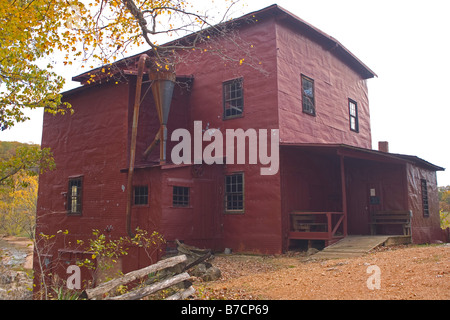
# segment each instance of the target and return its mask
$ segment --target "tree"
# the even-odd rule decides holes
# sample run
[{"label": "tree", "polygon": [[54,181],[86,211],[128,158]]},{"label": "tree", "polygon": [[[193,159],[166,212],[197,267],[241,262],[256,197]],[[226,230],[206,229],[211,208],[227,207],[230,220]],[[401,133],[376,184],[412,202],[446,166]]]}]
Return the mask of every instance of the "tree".
[{"label": "tree", "polygon": [[0,192],[0,233],[5,233],[11,235],[24,235],[30,238],[32,238],[34,234],[36,205],[37,198],[38,180],[38,176],[25,176],[15,181],[15,186],[6,192]]},{"label": "tree", "polygon": [[[52,170],[55,166],[53,157],[49,148],[45,148],[41,150],[40,146],[36,145],[28,145],[24,144],[17,147],[14,154],[7,155],[0,159],[0,190],[5,187],[14,188],[18,180],[24,186],[26,186],[27,182],[26,180],[20,180],[21,177],[28,176],[36,176],[46,170]],[[1,144],[5,144],[7,142],[1,142]]]},{"label": "tree", "polygon": [[438,189],[439,199],[440,213],[441,227],[444,229],[448,227],[450,227],[450,186],[445,186],[447,187],[439,187]]},{"label": "tree", "polygon": [[28,119],[24,113],[24,108],[43,108],[50,113],[65,113],[70,105],[61,102],[60,92],[64,83],[64,78],[52,71],[53,66],[49,63],[45,64],[42,59],[52,54],[56,46],[62,39],[59,32],[64,20],[70,17],[69,5],[65,1],[43,0],[0,0],[0,131],[12,126],[17,122],[22,122]]},{"label": "tree", "polygon": [[[65,79],[53,71],[54,65],[44,61],[58,52],[63,52],[63,64],[80,62],[82,68],[100,65],[97,75],[92,74],[92,80],[115,77],[116,72],[112,63],[130,54],[132,48],[146,45],[147,49],[151,49],[157,68],[168,68],[176,64],[179,50],[194,50],[202,44],[209,43],[196,53],[208,52],[220,55],[223,59],[240,64],[244,63],[260,68],[257,63],[252,62],[251,45],[240,40],[229,20],[231,10],[239,0],[226,0],[218,4],[224,4],[223,13],[215,17],[206,9],[202,11],[194,1],[173,0],[0,0],[0,74],[0,129],[3,130],[27,119],[23,111],[26,107],[32,109],[41,107],[54,114],[72,112],[70,104],[61,101],[61,92]],[[234,44],[239,54],[219,47],[214,39],[218,36],[227,37]],[[181,37],[192,33],[190,38],[172,42],[168,45],[160,45],[161,37]]]},{"label": "tree", "polygon": [[45,170],[49,170],[54,168],[54,163],[52,155],[48,148],[41,150],[39,145],[29,145],[16,142],[0,142],[0,233],[5,233],[15,235],[22,234],[32,237],[34,233],[37,193],[38,179],[37,175]]}]

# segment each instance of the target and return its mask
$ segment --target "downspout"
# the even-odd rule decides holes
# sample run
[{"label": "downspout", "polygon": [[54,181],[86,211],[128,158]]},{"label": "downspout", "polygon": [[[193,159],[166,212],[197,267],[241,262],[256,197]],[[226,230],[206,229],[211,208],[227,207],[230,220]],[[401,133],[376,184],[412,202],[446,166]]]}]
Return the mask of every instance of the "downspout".
[{"label": "downspout", "polygon": [[133,188],[132,186],[134,169],[135,157],[136,150],[137,130],[138,124],[139,112],[141,101],[141,92],[143,73],[144,73],[145,61],[149,59],[149,56],[145,54],[142,54],[139,59],[138,64],[138,71],[136,85],[136,92],[134,104],[133,118],[130,151],[129,167],[128,171],[127,194],[126,219],[126,224],[127,232],[130,237],[135,237],[131,229],[131,209],[133,194]]}]

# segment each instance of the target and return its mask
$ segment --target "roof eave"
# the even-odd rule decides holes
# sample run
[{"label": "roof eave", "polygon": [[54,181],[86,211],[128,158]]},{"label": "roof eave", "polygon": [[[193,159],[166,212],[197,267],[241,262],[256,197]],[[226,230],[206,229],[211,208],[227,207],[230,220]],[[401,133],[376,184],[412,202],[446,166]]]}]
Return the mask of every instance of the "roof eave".
[{"label": "roof eave", "polygon": [[[377,77],[376,73],[369,68],[338,41],[324,32],[317,28],[283,8],[275,4],[272,5],[260,10],[249,13],[240,17],[224,23],[229,23],[231,22],[236,23],[248,21],[248,19],[259,18],[271,16],[283,15],[298,24],[305,28],[318,39],[327,42],[327,47],[341,54],[349,65],[354,67],[361,75],[365,79]],[[89,74],[97,73],[101,70],[103,66],[100,67],[73,77],[71,80],[83,83],[89,78]],[[183,39],[188,39],[197,33],[194,33],[164,44],[163,46],[171,45],[175,42],[183,41]],[[113,63],[117,65],[124,61],[135,58],[141,55],[142,53],[117,61]],[[144,52],[148,54],[148,50]]]}]

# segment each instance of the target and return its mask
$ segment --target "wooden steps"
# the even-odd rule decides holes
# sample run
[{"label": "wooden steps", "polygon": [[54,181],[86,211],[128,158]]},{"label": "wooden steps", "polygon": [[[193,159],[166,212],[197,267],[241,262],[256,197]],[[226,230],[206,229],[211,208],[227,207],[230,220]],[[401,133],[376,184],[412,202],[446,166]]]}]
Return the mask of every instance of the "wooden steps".
[{"label": "wooden steps", "polygon": [[308,260],[329,259],[334,259],[354,257],[361,256],[378,246],[382,245],[387,242],[391,238],[395,238],[399,236],[381,235],[376,235],[374,236],[348,236],[333,244],[327,247],[315,254],[309,257]]}]

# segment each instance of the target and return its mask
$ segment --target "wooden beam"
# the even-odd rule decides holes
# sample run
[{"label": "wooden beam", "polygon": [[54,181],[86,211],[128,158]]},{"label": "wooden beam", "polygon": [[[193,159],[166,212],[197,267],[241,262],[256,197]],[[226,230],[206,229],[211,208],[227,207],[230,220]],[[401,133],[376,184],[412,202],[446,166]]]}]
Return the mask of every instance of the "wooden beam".
[{"label": "wooden beam", "polygon": [[326,215],[327,219],[327,227],[328,239],[331,239],[332,237],[332,224],[331,213],[327,213]]},{"label": "wooden beam", "polygon": [[187,261],[187,257],[184,255],[180,255],[174,257],[162,260],[157,263],[138,270],[132,271],[119,278],[114,279],[110,281],[104,283],[96,287],[91,289],[87,289],[82,293],[81,297],[83,298],[92,299],[96,297],[101,296],[106,293],[118,286],[122,284],[128,283],[148,275],[148,274],[162,270],[176,265]]},{"label": "wooden beam", "polygon": [[185,272],[160,282],[150,285],[143,288],[134,290],[122,295],[114,297],[110,297],[105,300],[137,300],[163,289],[167,288],[186,280],[190,279],[192,277],[186,272]]},{"label": "wooden beam", "polygon": [[289,239],[308,240],[329,240],[328,233],[329,232],[300,232],[293,231],[289,232]]},{"label": "wooden beam", "polygon": [[333,237],[340,225],[344,219],[344,215],[342,215],[339,219],[331,233],[331,237]]},{"label": "wooden beam", "polygon": [[154,148],[159,141],[160,139],[160,132],[159,130],[155,137],[153,141],[145,151],[143,155],[145,157],[149,156],[148,155]]},{"label": "wooden beam", "polygon": [[182,300],[187,299],[187,298],[195,293],[195,289],[191,286],[189,288],[183,291],[180,291],[166,298],[165,300]]},{"label": "wooden beam", "polygon": [[347,199],[346,182],[345,169],[344,156],[340,154],[340,161],[341,181],[342,202],[343,220],[343,236],[346,237],[347,235],[348,218],[347,211]]}]

